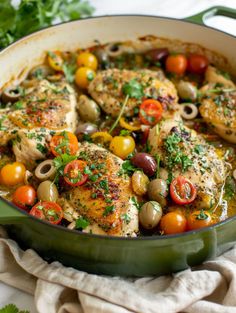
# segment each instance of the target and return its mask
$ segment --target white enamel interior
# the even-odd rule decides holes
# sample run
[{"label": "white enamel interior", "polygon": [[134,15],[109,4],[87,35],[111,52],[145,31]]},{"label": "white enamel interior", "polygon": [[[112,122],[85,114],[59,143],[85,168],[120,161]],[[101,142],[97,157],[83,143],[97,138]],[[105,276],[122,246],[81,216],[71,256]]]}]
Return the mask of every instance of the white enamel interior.
[{"label": "white enamel interior", "polygon": [[0,87],[11,80],[19,76],[22,71],[40,63],[43,59],[47,50],[73,50],[82,47],[93,45],[95,39],[103,43],[111,41],[122,41],[150,34],[160,37],[179,39],[183,41],[196,43],[222,54],[229,60],[230,64],[236,73],[236,38],[219,31],[182,21],[168,19],[156,17],[140,16],[107,16],[76,21],[52,27],[31,35],[15,43],[0,53],[0,67],[1,71],[0,78]]}]

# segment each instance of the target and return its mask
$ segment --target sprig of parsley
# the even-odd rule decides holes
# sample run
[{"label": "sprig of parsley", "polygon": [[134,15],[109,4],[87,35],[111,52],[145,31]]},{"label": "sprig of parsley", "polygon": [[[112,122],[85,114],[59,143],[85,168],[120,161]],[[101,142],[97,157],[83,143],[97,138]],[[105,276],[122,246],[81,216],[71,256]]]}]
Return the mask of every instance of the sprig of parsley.
[{"label": "sprig of parsley", "polygon": [[62,154],[54,159],[53,162],[56,169],[56,173],[57,173],[55,178],[55,182],[58,182],[59,177],[64,175],[64,169],[67,164],[72,161],[78,158],[77,157],[77,156],[65,154]]},{"label": "sprig of parsley", "polygon": [[0,309],[0,313],[29,313],[29,311],[23,310],[23,311],[19,309],[13,304],[9,304],[4,307]]},{"label": "sprig of parsley", "polygon": [[0,0],[0,49],[5,47],[14,41],[26,35],[38,30],[63,21],[78,19],[84,17],[89,16],[93,13],[94,9],[87,0],[21,0],[19,6],[16,7],[12,5],[11,0]]},{"label": "sprig of parsley", "polygon": [[144,96],[144,93],[142,85],[135,79],[133,79],[123,85],[122,90],[123,94],[132,98],[140,99],[141,98]]}]

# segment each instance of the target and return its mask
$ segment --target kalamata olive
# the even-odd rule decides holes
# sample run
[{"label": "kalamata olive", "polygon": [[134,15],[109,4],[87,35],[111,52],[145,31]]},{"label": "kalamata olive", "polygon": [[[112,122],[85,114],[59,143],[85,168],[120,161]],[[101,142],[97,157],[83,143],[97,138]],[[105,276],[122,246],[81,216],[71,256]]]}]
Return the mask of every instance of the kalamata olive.
[{"label": "kalamata olive", "polygon": [[14,87],[9,87],[4,89],[1,96],[4,103],[13,102],[14,102],[18,101],[21,95],[21,88],[13,86]]},{"label": "kalamata olive", "polygon": [[35,67],[30,71],[30,77],[33,78],[42,79],[47,77],[48,76],[53,74],[54,72],[49,66],[45,65],[39,65]]},{"label": "kalamata olive", "polygon": [[56,173],[56,169],[54,165],[53,160],[49,159],[42,162],[36,167],[35,171],[35,175],[38,179],[44,181],[42,180],[52,179],[54,178]]},{"label": "kalamata olive", "polygon": [[162,207],[166,206],[167,203],[166,198],[168,194],[168,187],[166,181],[158,178],[151,181],[148,186],[148,196],[150,200],[153,200],[159,202]]},{"label": "kalamata olive", "polygon": [[79,124],[77,128],[75,133],[77,134],[75,135],[82,134],[87,134],[89,135],[94,133],[98,131],[98,129],[97,125],[90,123],[83,123]]},{"label": "kalamata olive", "polygon": [[78,110],[79,114],[82,119],[83,120],[87,122],[95,122],[99,119],[100,115],[100,109],[96,102],[84,95],[81,95],[79,99],[78,106]]},{"label": "kalamata olive", "polygon": [[134,155],[131,160],[132,164],[137,167],[143,169],[144,173],[149,176],[153,176],[155,174],[157,167],[156,161],[155,160],[150,154],[142,152],[139,152]]},{"label": "kalamata olive", "polygon": [[158,49],[153,49],[146,52],[145,54],[147,58],[148,59],[153,63],[164,61],[169,54],[169,52],[168,48],[156,48]]},{"label": "kalamata olive", "polygon": [[149,183],[149,179],[144,173],[140,171],[136,171],[132,176],[132,187],[134,191],[136,194],[141,196],[147,193]]},{"label": "kalamata olive", "polygon": [[109,57],[106,50],[101,48],[100,48],[96,50],[95,49],[94,53],[97,58],[102,69],[107,69],[109,66]]},{"label": "kalamata olive", "polygon": [[181,105],[181,108],[180,113],[183,118],[187,120],[190,120],[196,118],[198,114],[198,110],[197,106],[191,103],[185,103]]},{"label": "kalamata olive", "polygon": [[178,93],[181,99],[195,101],[197,98],[197,89],[192,83],[185,81],[181,80],[178,84],[177,87]]},{"label": "kalamata olive", "polygon": [[38,187],[37,192],[37,196],[40,201],[45,201],[56,202],[59,196],[58,191],[56,185],[51,181],[48,180],[41,182]]},{"label": "kalamata olive", "polygon": [[162,209],[159,203],[155,201],[151,201],[147,202],[142,206],[140,211],[139,214],[139,221],[142,226],[146,229],[152,229],[156,227],[161,219],[162,215],[163,214]]}]

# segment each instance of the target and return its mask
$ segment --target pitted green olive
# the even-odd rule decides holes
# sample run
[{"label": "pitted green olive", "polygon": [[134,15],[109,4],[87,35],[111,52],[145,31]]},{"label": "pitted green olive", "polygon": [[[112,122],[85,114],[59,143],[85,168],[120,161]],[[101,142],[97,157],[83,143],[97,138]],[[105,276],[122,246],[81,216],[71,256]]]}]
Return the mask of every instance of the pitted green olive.
[{"label": "pitted green olive", "polygon": [[31,78],[42,79],[47,77],[48,76],[53,74],[54,72],[49,66],[45,65],[39,65],[35,67],[30,71],[30,76]]},{"label": "pitted green olive", "polygon": [[158,201],[162,207],[166,206],[167,203],[166,198],[168,194],[168,187],[166,181],[162,179],[157,179],[159,178],[152,180],[148,186],[148,196],[150,200]]},{"label": "pitted green olive", "polygon": [[9,87],[4,89],[1,96],[4,103],[13,102],[14,102],[18,101],[21,95],[21,89],[23,88],[12,86],[14,87]]},{"label": "pitted green olive", "polygon": [[150,202],[146,202],[141,208],[141,209],[139,213],[139,221],[142,226],[146,229],[152,229],[156,227],[161,219],[162,215],[162,210],[161,206],[158,202],[154,201],[148,201]]},{"label": "pitted green olive", "polygon": [[45,181],[39,184],[37,191],[37,196],[39,200],[44,201],[56,202],[58,198],[59,195],[58,192],[56,185],[52,182],[48,180]]},{"label": "pitted green olive", "polygon": [[100,109],[96,102],[84,95],[81,95],[79,99],[78,106],[78,111],[80,116],[83,121],[90,122],[96,122],[100,117]]},{"label": "pitted green olive", "polygon": [[39,180],[44,181],[42,180],[52,179],[54,178],[56,173],[56,169],[54,165],[53,160],[49,159],[42,162],[36,167],[35,171],[35,175]]},{"label": "pitted green olive", "polygon": [[132,176],[132,187],[134,191],[136,194],[141,196],[145,194],[147,194],[146,193],[148,189],[149,179],[144,173],[140,171],[136,171]]}]

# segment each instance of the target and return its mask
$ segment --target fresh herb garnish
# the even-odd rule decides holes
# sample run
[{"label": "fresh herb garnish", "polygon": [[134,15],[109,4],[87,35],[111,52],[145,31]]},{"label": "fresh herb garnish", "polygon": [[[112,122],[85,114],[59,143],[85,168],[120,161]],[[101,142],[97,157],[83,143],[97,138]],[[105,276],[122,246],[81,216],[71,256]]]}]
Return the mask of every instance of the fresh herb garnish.
[{"label": "fresh herb garnish", "polygon": [[125,129],[123,129],[121,130],[119,135],[122,136],[126,136],[130,135],[130,131]]},{"label": "fresh herb garnish", "polygon": [[124,214],[122,214],[120,218],[127,224],[129,224],[131,220],[131,217],[126,213]]},{"label": "fresh herb garnish", "polygon": [[134,195],[133,197],[132,195],[131,200],[132,204],[136,207],[139,212],[141,208],[141,207],[143,204],[144,203],[139,203]]},{"label": "fresh herb garnish", "polygon": [[135,79],[133,79],[123,85],[122,90],[123,94],[132,98],[141,99],[143,97],[144,93],[142,85]]},{"label": "fresh herb garnish", "polygon": [[47,147],[46,147],[40,143],[37,143],[36,147],[37,149],[38,150],[43,154],[47,153],[48,150]]},{"label": "fresh herb garnish", "polygon": [[62,67],[65,77],[67,81],[67,82],[72,83],[74,82],[75,74],[77,67],[76,63],[67,63],[65,61]]},{"label": "fresh herb garnish", "polygon": [[55,158],[54,158],[53,162],[56,169],[56,173],[55,181],[58,182],[59,177],[64,175],[64,169],[67,164],[72,161],[78,158],[77,157],[77,156],[65,154],[63,154],[59,156]]},{"label": "fresh herb garnish", "polygon": [[86,219],[82,217],[78,218],[75,222],[76,224],[75,228],[78,229],[84,229],[88,226],[90,225],[89,221]]},{"label": "fresh herb garnish", "polygon": [[4,48],[16,40],[28,34],[56,23],[59,23],[63,21],[73,20],[91,15],[93,13],[93,9],[88,1],[80,0],[45,0],[41,1],[29,0],[21,0],[19,6],[13,6],[11,0],[0,0],[0,49]]},{"label": "fresh herb garnish", "polygon": [[114,212],[115,210],[115,205],[110,205],[112,206],[106,206],[104,212],[103,211],[103,216],[106,216]]},{"label": "fresh herb garnish", "polygon": [[29,313],[29,311],[23,310],[18,309],[14,304],[9,304],[4,307],[0,309],[0,313]]},{"label": "fresh herb garnish", "polygon": [[226,179],[225,184],[224,196],[226,200],[231,200],[234,196],[236,192],[236,183],[233,177],[232,176],[228,176]]},{"label": "fresh herb garnish", "polygon": [[122,168],[118,173],[118,175],[126,174],[130,176],[136,171],[139,169],[133,165],[130,160],[127,160],[122,163]]}]

